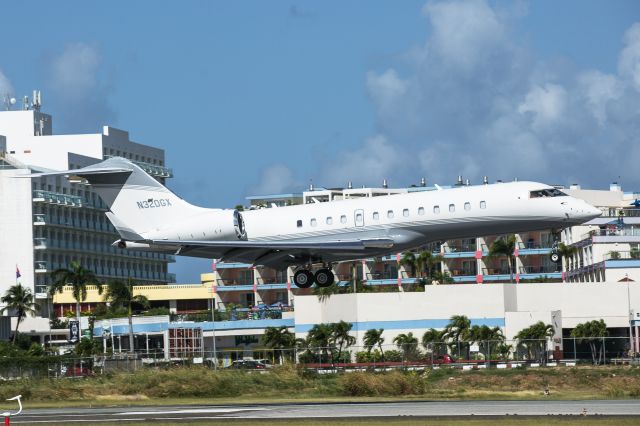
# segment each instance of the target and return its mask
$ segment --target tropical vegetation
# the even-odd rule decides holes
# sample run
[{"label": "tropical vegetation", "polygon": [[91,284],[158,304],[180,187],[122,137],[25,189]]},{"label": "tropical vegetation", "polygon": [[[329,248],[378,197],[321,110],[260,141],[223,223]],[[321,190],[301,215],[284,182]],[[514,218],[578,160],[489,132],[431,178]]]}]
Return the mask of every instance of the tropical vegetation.
[{"label": "tropical vegetation", "polygon": [[18,334],[18,329],[20,324],[26,317],[28,315],[34,316],[36,312],[39,308],[38,304],[34,302],[34,296],[30,289],[25,287],[24,287],[19,283],[10,287],[0,299],[0,301],[5,305],[0,311],[0,313],[8,312],[17,318],[15,330],[13,336],[13,343],[15,344]]},{"label": "tropical vegetation", "polygon": [[[55,293],[62,293],[65,286],[72,285],[72,294],[76,302],[76,318],[78,322],[78,326],[81,327],[81,309],[80,304],[87,299],[87,288],[90,283],[97,287],[99,294],[102,294],[103,288],[102,283],[98,281],[96,275],[91,271],[85,268],[78,262],[73,261],[69,264],[69,268],[59,268],[51,273],[52,281],[49,289],[49,293],[52,297]],[[81,328],[80,333],[81,336]]]},{"label": "tropical vegetation", "polygon": [[603,319],[600,319],[578,324],[571,332],[571,337],[576,338],[578,342],[585,342],[589,345],[591,352],[593,364],[597,365],[601,363],[604,356],[604,337],[608,336],[607,326]]},{"label": "tropical vegetation", "polygon": [[513,281],[513,275],[515,260],[515,250],[517,242],[516,235],[510,234],[497,239],[491,244],[489,252],[489,257],[492,258],[502,257],[506,257],[508,265],[510,280]]},{"label": "tropical vegetation", "polygon": [[145,309],[149,307],[150,303],[147,297],[143,295],[134,295],[133,288],[133,282],[130,277],[126,282],[119,280],[113,280],[108,282],[106,291],[104,296],[104,300],[110,302],[110,308],[114,310],[119,308],[125,310],[128,319],[129,327],[129,351],[134,353],[134,342],[133,323],[132,319],[133,315],[133,306],[137,305]]}]

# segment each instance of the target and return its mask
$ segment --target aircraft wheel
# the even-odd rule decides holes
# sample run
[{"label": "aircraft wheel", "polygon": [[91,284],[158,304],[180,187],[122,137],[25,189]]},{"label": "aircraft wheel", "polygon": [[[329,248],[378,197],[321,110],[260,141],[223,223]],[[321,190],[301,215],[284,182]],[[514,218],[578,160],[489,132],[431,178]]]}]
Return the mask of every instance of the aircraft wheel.
[{"label": "aircraft wheel", "polygon": [[315,274],[315,281],[318,287],[327,287],[333,284],[335,279],[334,275],[331,270],[327,268],[319,269]]},{"label": "aircraft wheel", "polygon": [[298,270],[294,275],[294,283],[297,287],[302,288],[307,288],[311,287],[314,282],[314,275],[310,271],[306,270]]},{"label": "aircraft wheel", "polygon": [[556,263],[560,262],[561,258],[561,256],[557,253],[553,252],[555,253],[551,253],[550,258],[551,261],[555,263]]}]

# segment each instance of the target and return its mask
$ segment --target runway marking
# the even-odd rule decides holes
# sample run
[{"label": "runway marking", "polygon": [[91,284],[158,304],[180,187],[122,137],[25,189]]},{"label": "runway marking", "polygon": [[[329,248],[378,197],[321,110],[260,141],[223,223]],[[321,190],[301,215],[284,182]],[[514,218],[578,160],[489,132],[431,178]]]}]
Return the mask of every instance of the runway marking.
[{"label": "runway marking", "polygon": [[123,415],[152,415],[175,414],[186,414],[209,413],[235,413],[243,411],[260,411],[267,410],[264,408],[206,408],[204,409],[185,409],[179,410],[157,411],[131,411],[119,413],[113,413],[112,415],[116,416]]}]

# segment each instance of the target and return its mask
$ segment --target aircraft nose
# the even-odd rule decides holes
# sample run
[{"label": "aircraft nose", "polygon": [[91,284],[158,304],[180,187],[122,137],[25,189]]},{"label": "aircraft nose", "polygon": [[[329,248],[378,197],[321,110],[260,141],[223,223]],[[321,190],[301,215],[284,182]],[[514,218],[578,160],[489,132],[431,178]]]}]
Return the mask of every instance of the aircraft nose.
[{"label": "aircraft nose", "polygon": [[587,203],[584,203],[578,211],[578,216],[586,221],[589,220],[599,217],[602,215],[602,211],[599,209]]}]

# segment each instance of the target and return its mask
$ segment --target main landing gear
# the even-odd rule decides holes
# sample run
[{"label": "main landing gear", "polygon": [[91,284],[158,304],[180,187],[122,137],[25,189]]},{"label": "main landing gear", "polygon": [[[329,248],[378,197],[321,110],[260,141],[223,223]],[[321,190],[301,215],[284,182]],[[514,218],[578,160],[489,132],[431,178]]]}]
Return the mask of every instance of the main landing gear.
[{"label": "main landing gear", "polygon": [[313,273],[307,269],[301,269],[295,272],[293,279],[296,286],[300,288],[308,288],[312,286],[314,281],[318,287],[326,287],[330,286],[335,282],[335,277],[330,268],[322,268]]}]

